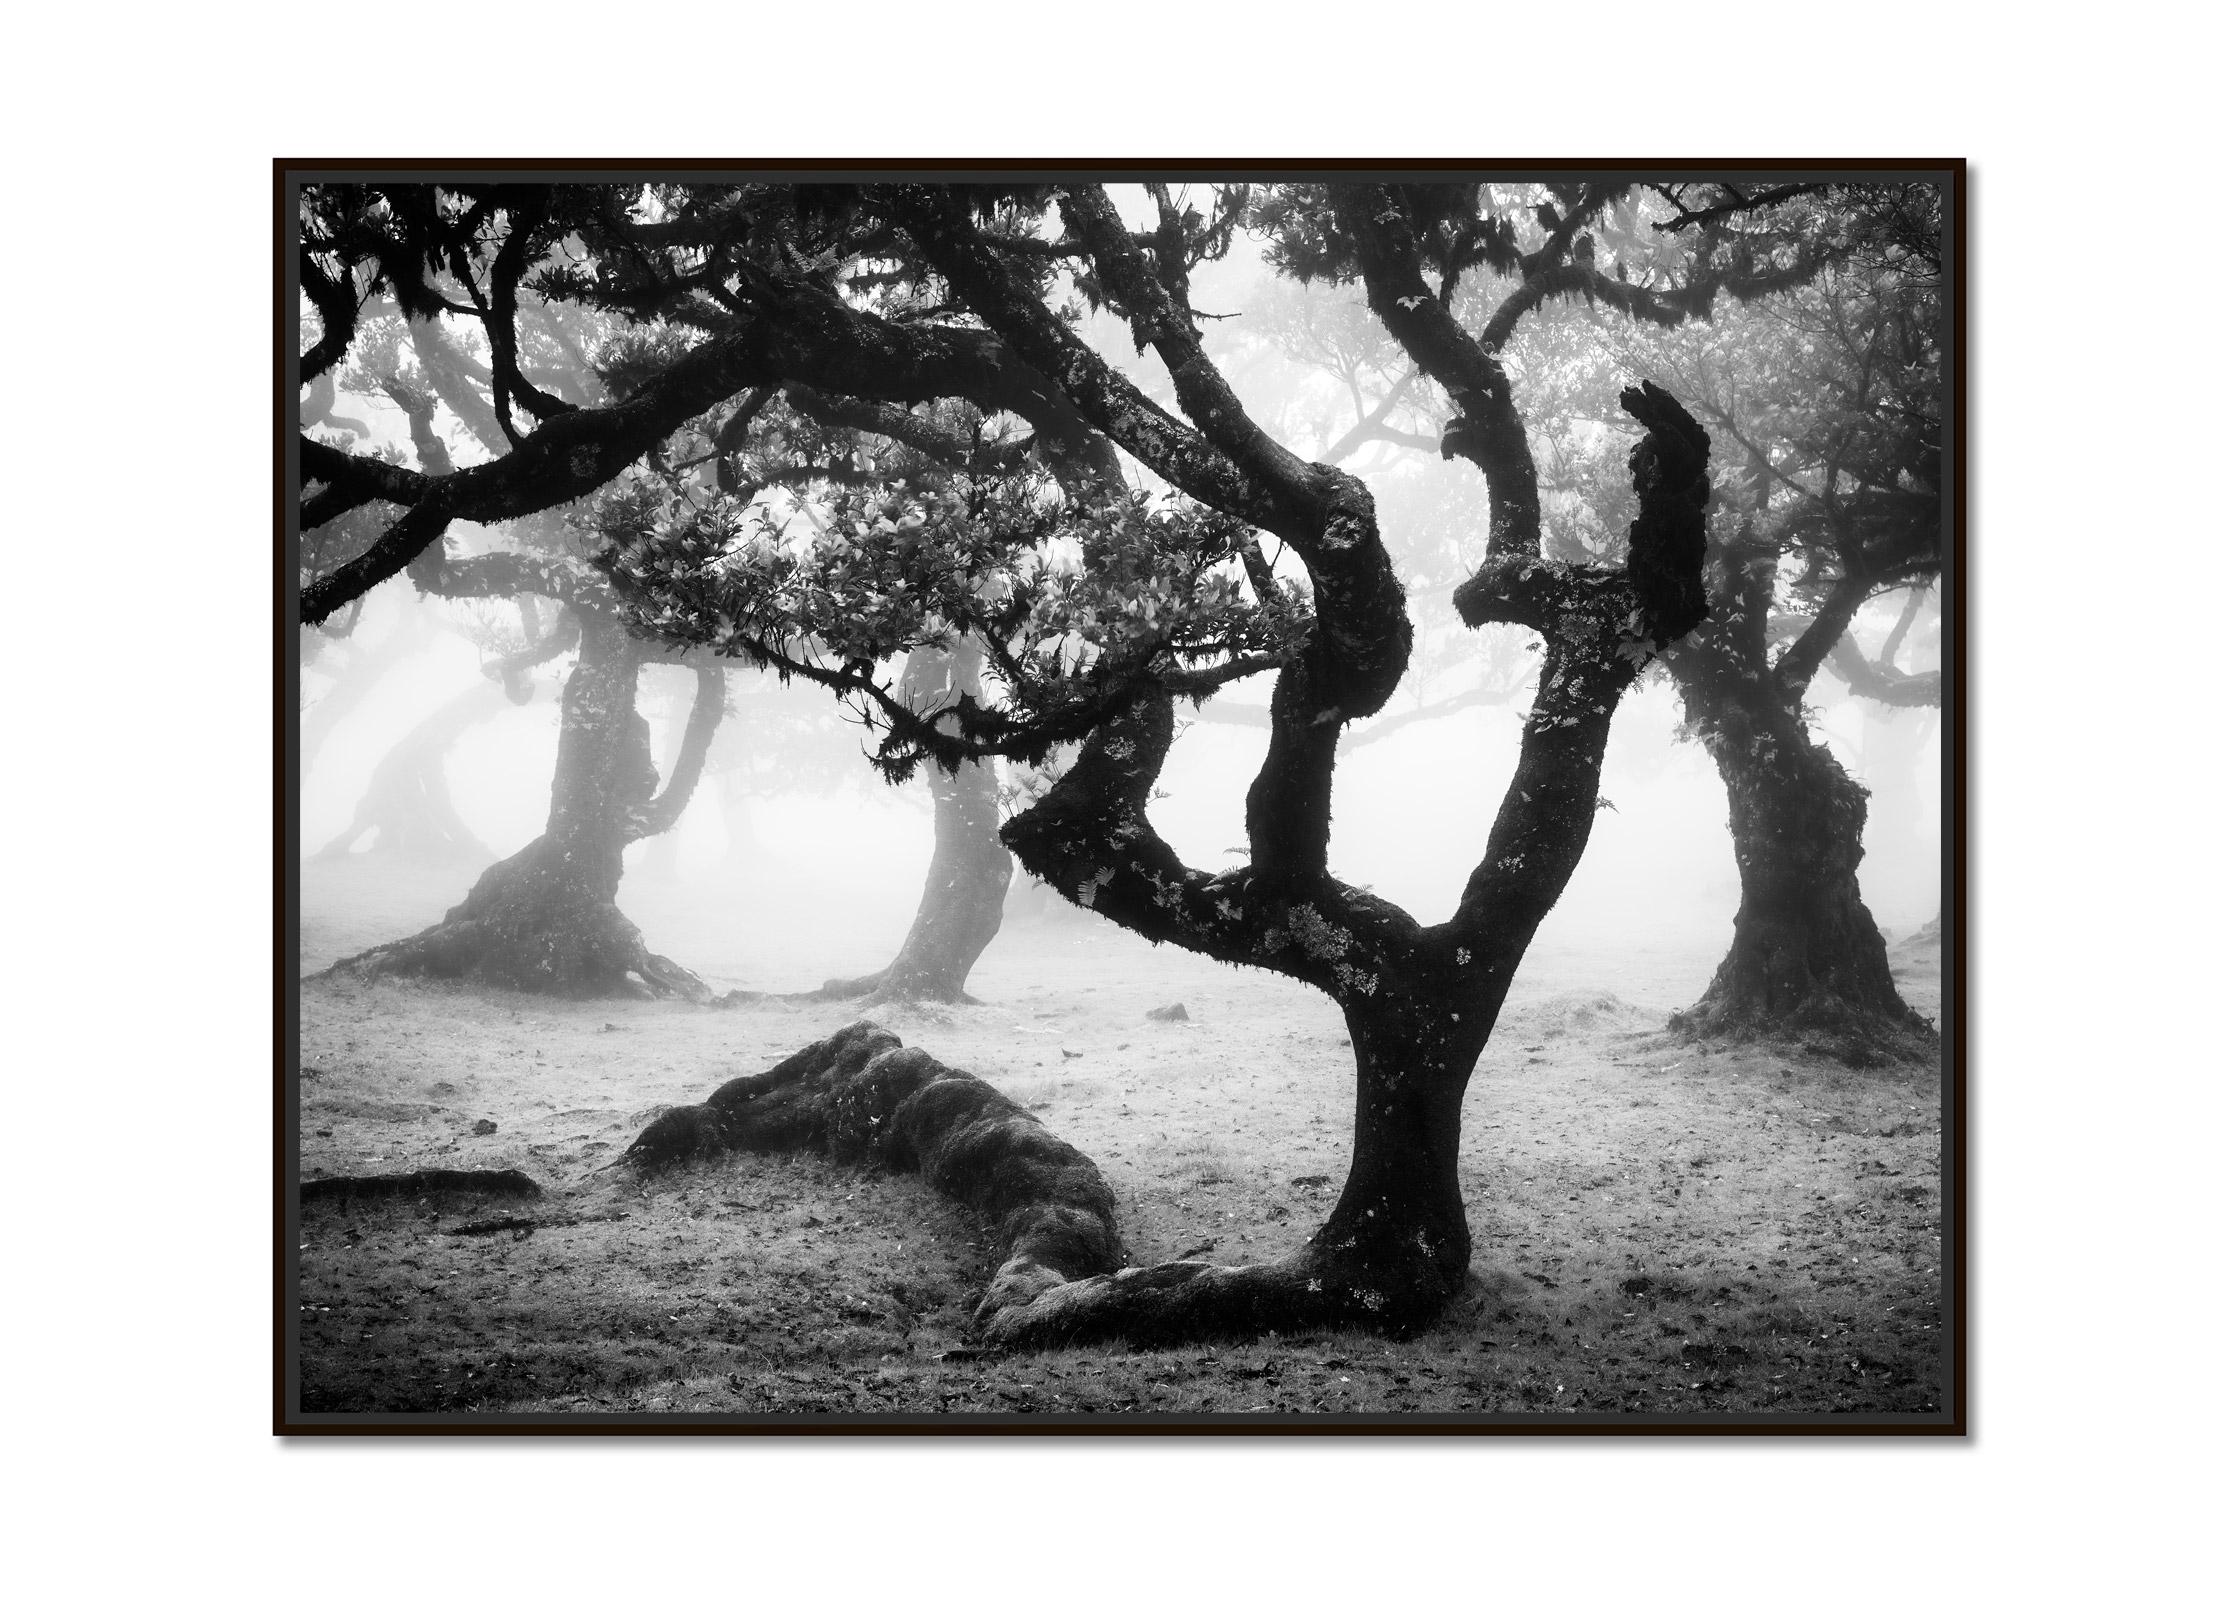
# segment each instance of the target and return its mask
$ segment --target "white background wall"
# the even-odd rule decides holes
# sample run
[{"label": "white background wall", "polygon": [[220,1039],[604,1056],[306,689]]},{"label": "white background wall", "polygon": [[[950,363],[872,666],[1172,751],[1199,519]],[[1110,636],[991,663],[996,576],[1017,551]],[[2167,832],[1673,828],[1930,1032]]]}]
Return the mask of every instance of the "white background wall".
[{"label": "white background wall", "polygon": [[[668,1590],[1182,1593],[2183,1594],[2230,1581],[2216,1507],[2229,1501],[2231,1029],[2218,1004],[2230,983],[2227,741],[2201,701],[2220,684],[2236,573],[2222,476],[2232,425],[2228,323],[2185,311],[2185,273],[2231,260],[2222,65],[2206,10],[2151,3],[2108,13],[1901,3],[1829,12],[1784,6],[1262,10],[1248,23],[1209,6],[749,9],[689,5],[624,14],[561,3],[540,8],[29,10],[12,26],[14,214],[53,216],[41,241],[5,252],[14,396],[9,663],[23,696],[6,801],[17,833],[10,1028],[11,1566],[27,1593],[575,1593]],[[277,1443],[266,1436],[270,1389],[270,158],[273,154],[828,154],[1963,154],[1975,160],[1974,457],[1973,1443],[752,1444]],[[2105,607],[2140,668],[2081,675],[2039,653],[2084,608]],[[126,733],[40,690],[65,669],[128,707]],[[967,83],[944,67],[983,45],[1007,68]],[[658,68],[631,80],[614,63],[639,47]],[[120,926],[151,959],[118,967]]]}]

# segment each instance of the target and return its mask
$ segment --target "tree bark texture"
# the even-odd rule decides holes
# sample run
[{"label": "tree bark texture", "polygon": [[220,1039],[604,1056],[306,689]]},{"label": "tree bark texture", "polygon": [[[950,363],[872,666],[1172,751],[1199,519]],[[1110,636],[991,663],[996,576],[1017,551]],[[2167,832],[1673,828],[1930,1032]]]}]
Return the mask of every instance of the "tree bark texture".
[{"label": "tree bark texture", "polygon": [[546,829],[534,842],[486,871],[462,902],[432,929],[338,963],[332,973],[438,977],[577,998],[670,995],[704,1001],[710,992],[693,973],[647,950],[637,928],[615,905],[625,850],[671,797],[657,801],[648,727],[635,708],[640,649],[618,624],[586,611],[580,617],[582,646],[563,690],[561,735]]},{"label": "tree bark texture", "polygon": [[1691,725],[1699,730],[1725,785],[1742,895],[1732,944],[1701,1000],[1674,1020],[1678,1030],[1709,1038],[1831,1036],[1854,1041],[1841,1052],[1919,1049],[1934,1033],[1900,998],[1891,975],[1885,942],[1858,888],[1869,796],[1825,746],[1814,741],[1804,715],[1802,687],[1766,664],[1762,620],[1745,585],[1716,623],[1676,648],[1669,658]]}]

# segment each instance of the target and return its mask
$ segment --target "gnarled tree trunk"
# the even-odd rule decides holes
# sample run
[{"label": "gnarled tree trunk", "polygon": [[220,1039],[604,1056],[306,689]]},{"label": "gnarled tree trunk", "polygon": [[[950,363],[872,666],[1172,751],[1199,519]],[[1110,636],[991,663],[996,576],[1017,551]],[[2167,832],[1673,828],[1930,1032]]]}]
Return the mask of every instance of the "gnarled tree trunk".
[{"label": "gnarled tree trunk", "polygon": [[1733,942],[1702,999],[1673,1020],[1676,1029],[1705,1038],[1812,1038],[1866,1062],[1878,1051],[1916,1051],[1933,1032],[1901,999],[1891,975],[1885,941],[1858,888],[1869,796],[1826,747],[1811,739],[1797,674],[1766,665],[1762,613],[1744,583],[1717,625],[1676,647],[1669,660],[1691,722],[1710,751],[1726,789],[1741,891]]},{"label": "gnarled tree trunk", "polygon": [[704,1000],[709,992],[695,975],[646,949],[638,929],[614,904],[627,844],[680,815],[722,706],[722,670],[706,668],[701,689],[712,710],[696,704],[692,719],[706,730],[695,750],[690,741],[667,792],[657,799],[648,727],[635,708],[640,649],[615,621],[581,611],[581,649],[563,692],[561,735],[546,831],[522,850],[491,867],[441,923],[414,936],[339,962],[331,972],[451,978],[577,998],[664,994]]}]

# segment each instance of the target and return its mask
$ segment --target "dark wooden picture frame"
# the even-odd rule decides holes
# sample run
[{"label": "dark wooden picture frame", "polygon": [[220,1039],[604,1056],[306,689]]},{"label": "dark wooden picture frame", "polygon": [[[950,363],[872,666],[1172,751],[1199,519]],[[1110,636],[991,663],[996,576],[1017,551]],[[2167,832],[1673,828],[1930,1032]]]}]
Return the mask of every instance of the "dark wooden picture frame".
[{"label": "dark wooden picture frame", "polygon": [[[701,161],[459,161],[277,160],[274,165],[276,814],[283,820],[276,846],[275,978],[280,1001],[274,1047],[274,1432],[281,1435],[1170,1434],[1882,1435],[1965,1437],[1968,1431],[1967,580],[1967,166],[1961,160],[1886,159],[1853,161],[1732,160],[1466,162],[1452,160],[1372,164],[1237,161],[1181,164],[1170,162],[1071,163],[1058,167],[1009,167],[913,160],[867,165],[799,162],[759,170],[750,163],[719,164]],[[1933,1217],[1936,1259],[1933,1323],[1918,1324],[1907,1350],[1920,1367],[1908,1387],[1885,1373],[1878,1379],[1865,1374],[1877,1356],[1863,1347],[1851,1353],[1851,1370],[1860,1374],[1859,1409],[1848,1409],[1831,1377],[1812,1408],[1723,1410],[1704,1403],[1700,1386],[1734,1384],[1734,1370],[1770,1351],[1829,1344],[1830,1351],[1811,1355],[1815,1373],[1836,1373],[1842,1354],[1824,1328],[1809,1320],[1765,1320],[1764,1306],[1757,1307],[1766,1330],[1763,1349],[1717,1331],[1725,1322],[1692,1304],[1664,1319],[1678,1352],[1691,1352],[1684,1369],[1670,1372],[1676,1384],[1695,1384],[1699,1388],[1680,1390],[1672,1409],[1570,1408],[1558,1393],[1543,1394],[1528,1410],[1309,1409],[1290,1375],[1312,1363],[1327,1404],[1337,1407],[1339,1380],[1350,1381],[1349,1365],[1360,1357],[1335,1350],[1327,1338],[1304,1331],[1304,1322],[1275,1345],[1259,1346],[1246,1336],[1184,1321],[1163,1322],[1144,1343],[1171,1350],[1184,1335],[1197,1332],[1185,1345],[1242,1398],[1248,1386],[1274,1385],[1301,1408],[1283,1411],[1207,1410],[1202,1399],[1187,1402],[1187,1408],[1153,1409],[1141,1402],[1126,1410],[1039,1409],[1031,1395],[1013,1409],[999,1378],[990,1378],[1006,1357],[991,1354],[974,1340],[937,1354],[911,1355],[907,1364],[921,1378],[944,1363],[971,1385],[995,1384],[967,1403],[982,1410],[878,1410],[865,1386],[836,1381],[825,1394],[852,1392],[865,1398],[862,1410],[777,1410],[801,1385],[733,1387],[738,1408],[681,1411],[390,1409],[393,1399],[374,1398],[376,1386],[358,1391],[359,1404],[339,1409],[304,1408],[306,1317],[335,1317],[325,1302],[306,1304],[307,1260],[330,1261],[325,1252],[341,1249],[345,1230],[336,1223],[331,1195],[352,1196],[371,1228],[418,1226],[432,1214],[455,1224],[437,1236],[449,1249],[524,1241],[559,1222],[597,1221],[597,1218],[533,1214],[512,1206],[503,1178],[486,1179],[487,1192],[441,1198],[407,1174],[392,1181],[367,1181],[370,1171],[342,1176],[307,1172],[305,1144],[319,1132],[305,1125],[306,1069],[323,1070],[303,1058],[307,1025],[299,985],[309,976],[302,969],[305,861],[301,819],[301,748],[296,697],[302,673],[304,630],[298,619],[311,620],[305,604],[307,489],[312,482],[327,501],[310,512],[324,524],[334,521],[338,504],[346,511],[388,504],[396,514],[371,530],[352,556],[322,566],[315,581],[329,583],[342,563],[365,563],[364,571],[379,569],[392,583],[408,572],[424,577],[431,548],[440,569],[445,522],[477,520],[478,506],[448,506],[398,534],[414,508],[444,497],[428,488],[430,473],[424,459],[418,471],[401,463],[377,463],[372,456],[341,463],[332,444],[305,441],[300,352],[307,320],[304,317],[306,271],[330,273],[304,239],[305,189],[336,184],[607,184],[639,181],[847,185],[882,181],[934,189],[948,183],[1004,185],[1157,180],[1171,185],[1221,182],[1458,185],[1558,182],[1585,190],[1602,183],[1733,184],[1736,202],[1793,186],[1931,185],[1941,198],[1941,237],[1935,242],[1942,273],[1941,323],[1934,331],[1942,359],[1934,386],[1942,407],[1936,451],[1938,518],[1935,552],[1905,570],[1935,572],[1928,580],[1941,585],[1937,730],[1941,778],[1941,934],[1936,955],[1940,1011],[1934,1044],[1914,1062],[1919,1081],[1935,1084],[1939,1116],[1895,1137],[1916,1140],[1927,1161],[1933,1145],[1936,1185],[1883,1182],[1888,1173],[1871,1175],[1862,1167],[1837,1199],[1872,1194],[1877,1203],[1906,1208],[1916,1232]],[[921,1167],[938,1180],[945,1170],[963,1174],[942,1186],[989,1222],[1012,1253],[999,1270],[1031,1279],[1024,1296],[1051,1286],[1111,1277],[1112,1252],[1126,1227],[1115,1219],[1110,1192],[1096,1164],[1061,1141],[1063,1121],[1054,1114],[1047,1129],[1031,1114],[1034,1107],[1014,1103],[969,1070],[973,1061],[961,1059],[952,1068],[912,1051],[891,1052],[884,1041],[818,1041],[842,1020],[839,1013],[813,1027],[805,1018],[793,1043],[822,1052],[807,1052],[763,1075],[735,1080],[746,1087],[704,1087],[716,1097],[701,1108],[670,1109],[663,1116],[639,1123],[633,1151],[694,1160],[719,1149],[737,1160],[736,1151],[774,1147],[770,1127],[748,1125],[750,1104],[822,1120],[799,1139],[854,1155],[891,1137],[885,1131],[870,1139],[859,1126],[853,1134],[840,1132],[843,1116],[893,1114],[913,1094],[921,1111],[936,1100],[956,1101],[954,1115],[933,1136],[887,1160],[901,1167]],[[1656,393],[1643,400],[1637,388],[1629,410],[1634,438],[1645,431],[1664,447],[1644,452],[1633,469],[1639,495],[1638,531],[1662,517],[1686,520],[1667,500],[1683,500],[1697,476],[1709,472],[1702,455],[1683,484],[1669,477],[1686,431],[1658,408]],[[1138,317],[1138,350],[1163,338],[1181,347],[1195,338],[1186,317],[1178,327],[1157,327],[1156,309],[1163,301],[1157,274],[1173,265],[1159,262],[1154,251],[1102,257],[1097,290],[1125,310],[1132,303]],[[1668,1296],[1677,1307],[1691,1292],[1680,1276],[1656,1266],[1607,1273],[1592,1289],[1615,1327],[1618,1320],[1655,1319]],[[537,391],[522,376],[513,351],[502,350],[488,364],[481,381],[519,384],[516,403],[496,406],[507,445],[516,450],[576,407]],[[574,443],[566,430],[578,424],[561,420],[559,440],[580,458],[589,487],[611,481],[630,462],[640,459],[671,430],[657,429],[649,444],[633,434],[619,442]],[[1512,235],[1497,248],[1524,278],[1546,270],[1546,297],[1557,294],[1558,253],[1585,229],[1550,226],[1543,241]],[[1643,636],[1642,659],[1669,646],[1654,620],[1640,620],[1665,578],[1652,570],[1653,560],[1599,566],[1592,570],[1636,584],[1636,612],[1621,623]],[[1501,441],[1485,431],[1485,421],[1466,398],[1434,448],[1482,466],[1500,459]],[[482,326],[510,325],[514,296],[521,291],[520,263],[510,267],[502,292],[486,299],[468,271],[466,287],[477,296],[475,305],[428,309],[479,321]],[[1094,1362],[1103,1351],[1114,1361],[1136,1361],[1122,1345],[1126,1322],[1108,1319],[1084,1325],[1078,1362]],[[1831,1054],[1812,1057],[1825,1075],[1853,1074],[1847,1082],[1869,1082],[1894,1069],[1870,1049],[1848,1061]],[[362,294],[379,273],[418,272],[423,264],[378,260],[369,244],[364,255],[366,279],[361,282],[335,271],[322,288]],[[390,1335],[380,1331],[386,1312],[378,1295],[344,1311],[365,1344],[391,1350]],[[1775,1096],[1791,1094],[1786,1067],[1769,1057],[1753,1066],[1748,1092],[1771,1105]],[[1871,1394],[1903,1392],[1918,1398],[1933,1391],[1935,1402],[1899,1410],[1865,1408]],[[462,1393],[451,1403],[506,1402],[509,1392],[503,1384]],[[482,1347],[503,1357],[510,1335],[494,1324],[476,1331]],[[1300,1314],[1280,1304],[1281,1286],[1268,1290],[1271,1321],[1291,1328]],[[1065,387],[1051,362],[1025,350],[1026,365],[1036,368],[1038,382]],[[1487,603],[1483,620],[1509,618],[1521,603],[1507,593]],[[1403,1373],[1381,1371],[1376,1381],[1389,1399],[1412,1387]],[[1173,1266],[1178,1286],[1197,1281],[1204,1262],[1167,1262],[1157,1272]],[[958,1166],[958,1150],[974,1146],[990,1154],[986,1171]],[[1390,267],[1362,244],[1363,260],[1348,268],[1368,277]],[[1136,770],[1125,766],[1126,753],[1103,779],[1115,788],[1125,788]],[[1473,1289],[1489,1320],[1504,1310],[1501,1294]],[[1870,1271],[1850,1281],[1843,1294],[1858,1296],[1881,1283]],[[1024,1188],[1001,1188],[986,1172],[1001,1164]],[[1340,565],[1312,573],[1317,584],[1349,582]],[[1002,287],[982,285],[965,300],[993,305]],[[718,395],[689,414],[700,415],[746,386],[710,390]],[[1480,1242],[1479,1271],[1508,1269]],[[1430,374],[1453,395],[1466,386],[1452,372]],[[350,339],[323,357],[335,370],[348,358]],[[1585,278],[1565,279],[1571,292],[1589,297],[1606,291],[1582,286]],[[722,1403],[706,1385],[690,1391],[701,1405]],[[1838,471],[1831,465],[1824,478],[1827,498],[1837,496]],[[1842,1133],[1852,1141],[1885,1135],[1862,1126]],[[909,710],[909,702],[880,708],[889,723]],[[1132,260],[1145,285],[1132,287],[1121,270]],[[1206,401],[1192,396],[1179,407],[1196,419]],[[1532,1273],[1515,1278],[1520,1294],[1536,1294]],[[1769,495],[1780,464],[1762,459]],[[1597,272],[1587,249],[1576,259],[1583,275]],[[1663,524],[1635,534],[1646,551]],[[908,1196],[918,1178],[896,1177],[893,1187]],[[948,726],[930,719],[922,732],[936,740]],[[321,1019],[322,1041],[341,1025],[332,1015]],[[533,493],[539,505],[555,505],[557,489]],[[1426,373],[1435,357],[1408,346]],[[1794,1283],[1810,1283],[1810,1268],[1791,1268]],[[812,1089],[833,1103],[807,1108]],[[599,451],[621,451],[620,458],[593,462]],[[1557,767],[1547,768],[1545,788],[1562,776]],[[919,1383],[913,1392],[932,1393],[939,1383]],[[904,1032],[905,1043],[939,1042]],[[1600,776],[1600,740],[1590,776]],[[1439,1290],[1443,1300],[1457,1294],[1451,1282]],[[797,263],[803,275],[816,270],[815,261]],[[1591,1345],[1584,1333],[1571,1336],[1573,1345]],[[354,297],[350,331],[355,334],[358,308]],[[1642,662],[1629,660],[1626,684]],[[1185,1317],[1199,1313],[1160,1311],[1160,1316]],[[400,1299],[406,1291],[404,1279],[392,1285]],[[1503,397],[1501,404],[1513,420],[1515,408]],[[1068,410],[1082,403],[1070,389]],[[1873,533],[1845,537],[1872,543]],[[1195,438],[1191,423],[1174,426]],[[1016,1179],[1019,1171],[1031,1168],[1032,1179]],[[650,794],[638,797],[645,805],[660,801]],[[1485,797],[1489,820],[1497,802]],[[1099,374],[1080,381],[1086,386],[1102,380]],[[1805,663],[1806,681],[1818,658]],[[566,464],[544,468],[548,478]],[[313,1217],[307,1207],[322,1208],[326,1214]],[[1322,797],[1327,828],[1328,789]],[[1375,291],[1390,298],[1390,283]],[[619,409],[638,400],[611,401]],[[1413,313],[1405,295],[1396,302]],[[1893,1199],[1905,1188],[1921,1191]],[[1546,249],[1546,257],[1534,257],[1533,249]],[[1391,1347],[1405,1356],[1406,1343]],[[1763,673],[1764,659],[1756,667]]]}]

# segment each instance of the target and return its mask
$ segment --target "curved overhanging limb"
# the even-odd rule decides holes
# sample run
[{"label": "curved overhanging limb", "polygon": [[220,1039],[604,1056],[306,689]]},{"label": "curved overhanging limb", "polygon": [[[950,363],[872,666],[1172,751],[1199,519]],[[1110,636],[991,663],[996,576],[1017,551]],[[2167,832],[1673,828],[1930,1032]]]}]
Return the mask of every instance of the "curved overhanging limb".
[{"label": "curved overhanging limb", "polygon": [[431,928],[341,960],[318,975],[324,979],[341,976],[452,980],[572,998],[673,998],[701,1002],[712,997],[708,986],[682,965],[648,949],[637,926],[593,883],[585,883],[567,852],[547,835],[485,871],[464,899]]}]

